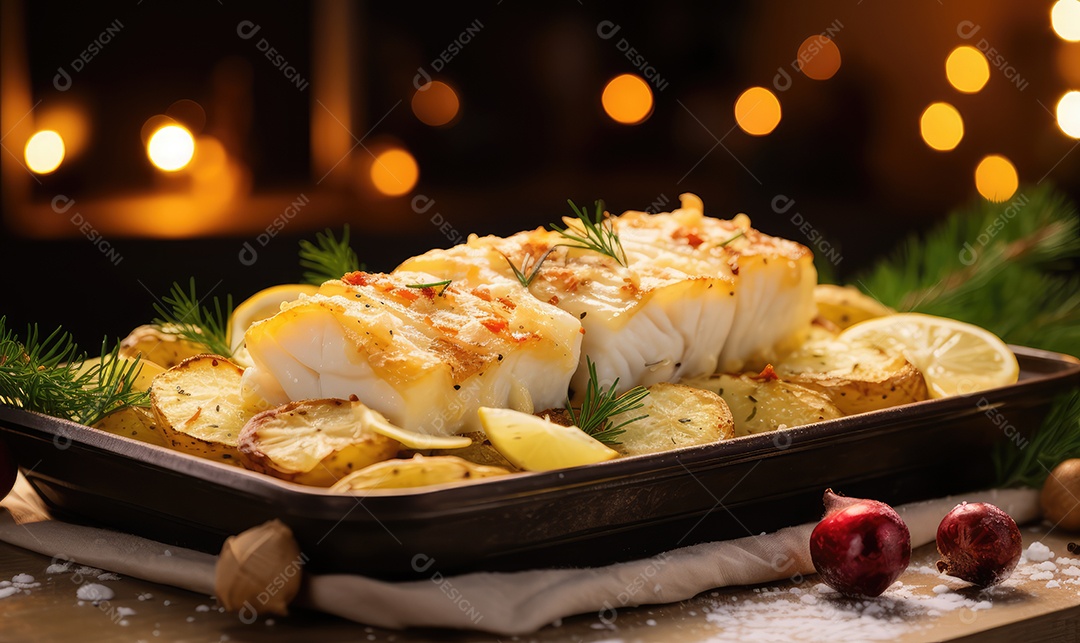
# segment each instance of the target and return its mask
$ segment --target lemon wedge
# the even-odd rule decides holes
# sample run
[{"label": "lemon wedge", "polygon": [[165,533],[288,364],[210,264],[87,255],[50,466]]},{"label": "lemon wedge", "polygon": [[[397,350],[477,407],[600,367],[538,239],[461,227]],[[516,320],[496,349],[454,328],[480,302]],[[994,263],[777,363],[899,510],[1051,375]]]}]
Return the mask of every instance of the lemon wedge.
[{"label": "lemon wedge", "polygon": [[577,428],[559,425],[534,415],[508,409],[481,407],[478,411],[481,424],[492,445],[510,462],[521,469],[532,471],[545,471],[596,463],[616,458],[619,454]]},{"label": "lemon wedge", "polygon": [[980,327],[951,319],[915,313],[903,313],[864,321],[847,328],[837,338],[841,341],[869,343],[887,349],[899,351],[922,372],[932,398],[937,398],[974,392],[1007,385],[1018,381],[1019,367],[1016,357],[1004,342],[993,334]]},{"label": "lemon wedge", "polygon": [[243,343],[246,330],[254,323],[270,317],[277,313],[280,309],[281,304],[297,300],[302,295],[311,295],[318,292],[319,286],[308,284],[283,284],[264,289],[251,296],[234,309],[229,321],[227,337],[230,347],[235,353]]}]

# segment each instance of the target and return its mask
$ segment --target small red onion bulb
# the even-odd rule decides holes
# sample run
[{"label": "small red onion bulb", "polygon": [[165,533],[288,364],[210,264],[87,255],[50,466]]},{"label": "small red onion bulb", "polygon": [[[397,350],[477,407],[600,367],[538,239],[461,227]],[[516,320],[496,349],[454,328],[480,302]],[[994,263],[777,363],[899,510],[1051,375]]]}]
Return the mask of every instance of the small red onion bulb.
[{"label": "small red onion bulb", "polygon": [[1019,561],[1022,551],[1022,538],[1018,527],[1013,519],[998,507],[988,503],[965,503],[958,505],[946,515],[939,525],[936,538],[938,550],[942,559],[936,564],[939,571],[982,587],[987,587],[1000,583],[1009,577]]},{"label": "small red onion bulb", "polygon": [[875,597],[884,592],[903,572],[910,562],[911,550],[909,530],[897,512],[887,504],[872,500],[848,498],[837,495],[830,489],[825,492],[824,500],[827,513],[810,535],[810,552],[813,563],[824,583],[845,595]]}]

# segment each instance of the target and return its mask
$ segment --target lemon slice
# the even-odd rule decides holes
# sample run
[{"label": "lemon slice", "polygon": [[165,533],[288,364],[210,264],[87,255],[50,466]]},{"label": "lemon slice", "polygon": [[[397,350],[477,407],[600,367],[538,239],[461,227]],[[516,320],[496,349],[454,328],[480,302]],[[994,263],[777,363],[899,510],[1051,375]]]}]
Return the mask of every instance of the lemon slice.
[{"label": "lemon slice", "polygon": [[379,434],[392,439],[411,449],[421,450],[434,449],[455,449],[464,448],[472,445],[471,438],[460,436],[442,436],[423,434],[401,428],[392,424],[383,416],[379,413],[358,402],[354,402],[352,406],[354,419]]},{"label": "lemon slice", "polygon": [[577,428],[562,426],[536,416],[513,410],[482,407],[478,410],[481,423],[490,442],[506,459],[521,469],[532,471],[545,471],[596,463],[616,458],[619,454]]},{"label": "lemon slice", "polygon": [[915,313],[902,313],[860,322],[843,331],[838,337],[839,341],[863,342],[899,351],[922,372],[932,397],[937,398],[973,392],[1007,385],[1018,381],[1019,367],[1016,357],[1000,338],[980,327],[951,319]]},{"label": "lemon slice", "polygon": [[302,295],[311,295],[318,292],[319,286],[307,284],[285,284],[271,287],[260,291],[250,297],[235,308],[230,318],[227,334],[227,340],[233,352],[238,350],[244,341],[244,334],[249,327],[256,322],[271,317],[279,311],[281,304],[297,300]]}]

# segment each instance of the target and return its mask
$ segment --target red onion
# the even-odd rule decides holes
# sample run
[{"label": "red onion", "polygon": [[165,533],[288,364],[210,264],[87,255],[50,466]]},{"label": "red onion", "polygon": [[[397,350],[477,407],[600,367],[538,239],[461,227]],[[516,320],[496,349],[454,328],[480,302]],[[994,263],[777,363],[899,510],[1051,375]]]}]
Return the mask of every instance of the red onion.
[{"label": "red onion", "polygon": [[936,565],[939,571],[983,587],[994,585],[1008,578],[1017,564],[1022,552],[1022,538],[1016,522],[1006,513],[990,503],[965,503],[958,505],[944,517],[938,528],[936,538],[938,550],[942,558]]},{"label": "red onion", "polygon": [[825,516],[813,531],[810,540],[811,557],[817,571],[828,586],[846,595],[874,597],[880,595],[904,572],[910,562],[911,550],[909,530],[897,512],[887,504],[872,500],[841,497],[830,489],[824,493]]}]

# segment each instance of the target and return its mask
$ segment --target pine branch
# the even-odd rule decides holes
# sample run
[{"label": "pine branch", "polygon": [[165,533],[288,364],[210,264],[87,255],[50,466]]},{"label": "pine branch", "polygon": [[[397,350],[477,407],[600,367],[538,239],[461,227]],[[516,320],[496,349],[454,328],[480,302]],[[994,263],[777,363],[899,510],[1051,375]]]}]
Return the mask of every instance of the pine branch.
[{"label": "pine branch", "polygon": [[320,285],[326,281],[339,279],[347,273],[365,269],[350,245],[350,230],[347,224],[343,227],[342,239],[338,240],[330,229],[316,234],[316,243],[305,240],[300,240],[300,266],[309,269],[302,274],[304,283]]},{"label": "pine branch", "polygon": [[1046,418],[1029,443],[1017,444],[1010,441],[999,442],[993,454],[993,459],[999,487],[1022,487],[1041,488],[1050,472],[1062,461],[1072,458],[1080,458],[1080,390],[1075,389],[1071,392],[1061,395],[1054,402]]}]

